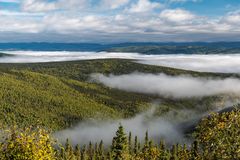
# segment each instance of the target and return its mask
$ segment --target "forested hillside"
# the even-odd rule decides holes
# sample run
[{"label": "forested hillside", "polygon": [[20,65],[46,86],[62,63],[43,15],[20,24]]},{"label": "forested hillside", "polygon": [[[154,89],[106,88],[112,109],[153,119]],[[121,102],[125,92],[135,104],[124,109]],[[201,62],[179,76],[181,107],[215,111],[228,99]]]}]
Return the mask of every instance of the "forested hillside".
[{"label": "forested hillside", "polygon": [[[0,122],[4,125],[10,125],[15,123],[20,126],[36,124],[41,124],[51,129],[56,130],[72,126],[81,121],[89,119],[114,119],[131,117],[151,107],[150,103],[157,100],[161,100],[161,106],[156,111],[156,115],[160,115],[173,109],[195,109],[204,112],[211,109],[217,103],[224,101],[224,96],[216,96],[197,98],[174,99],[153,95],[127,92],[103,86],[89,81],[89,75],[93,73],[116,74],[120,74],[136,72],[151,73],[165,73],[170,75],[189,74],[197,77],[199,76],[228,77],[237,75],[225,74],[201,73],[181,70],[164,67],[146,65],[135,63],[129,60],[116,60],[97,60],[51,63],[27,64],[0,64]],[[201,108],[195,107],[201,104]]]}]

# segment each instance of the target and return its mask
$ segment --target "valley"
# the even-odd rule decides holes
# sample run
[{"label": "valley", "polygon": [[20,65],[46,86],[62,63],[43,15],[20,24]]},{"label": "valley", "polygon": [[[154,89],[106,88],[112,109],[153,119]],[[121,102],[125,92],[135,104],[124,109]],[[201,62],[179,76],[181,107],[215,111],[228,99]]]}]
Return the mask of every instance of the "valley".
[{"label": "valley", "polygon": [[5,125],[16,123],[21,126],[26,126],[32,124],[38,124],[39,122],[43,125],[54,130],[62,129],[73,126],[82,121],[90,119],[110,119],[129,118],[134,116],[149,109],[154,101],[160,101],[159,107],[156,111],[156,115],[161,115],[172,110],[191,109],[196,110],[203,113],[219,107],[225,107],[225,102],[228,98],[232,101],[236,101],[237,97],[222,95],[208,96],[200,98],[186,98],[174,99],[153,94],[147,94],[125,91],[108,87],[90,80],[91,73],[113,74],[118,75],[136,72],[147,73],[164,73],[168,75],[190,75],[196,77],[216,77],[220,78],[235,77],[239,75],[231,74],[203,73],[150,65],[139,64],[130,60],[118,59],[106,59],[104,60],[94,60],[63,62],[45,63],[27,64],[0,64],[1,82],[1,123]]}]

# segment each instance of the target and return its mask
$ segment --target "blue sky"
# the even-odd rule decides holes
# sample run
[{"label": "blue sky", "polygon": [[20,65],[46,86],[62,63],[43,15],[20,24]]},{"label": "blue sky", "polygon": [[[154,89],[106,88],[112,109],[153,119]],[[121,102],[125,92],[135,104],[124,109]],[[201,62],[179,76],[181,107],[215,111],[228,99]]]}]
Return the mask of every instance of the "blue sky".
[{"label": "blue sky", "polygon": [[0,19],[1,23],[0,30],[0,42],[30,42],[34,41],[59,42],[101,42],[105,43],[126,42],[147,42],[186,41],[240,41],[240,0],[0,0]]}]

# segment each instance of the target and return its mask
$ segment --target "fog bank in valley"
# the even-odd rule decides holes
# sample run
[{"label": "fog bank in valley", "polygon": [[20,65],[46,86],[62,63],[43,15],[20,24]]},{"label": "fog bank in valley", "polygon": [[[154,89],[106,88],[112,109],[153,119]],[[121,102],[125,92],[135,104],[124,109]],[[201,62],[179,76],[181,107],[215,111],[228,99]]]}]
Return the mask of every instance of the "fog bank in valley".
[{"label": "fog bank in valley", "polygon": [[55,135],[60,142],[64,143],[68,137],[73,144],[87,144],[91,141],[92,142],[100,142],[102,139],[106,145],[110,145],[112,139],[115,135],[115,133],[120,123],[124,126],[126,133],[131,132],[134,140],[134,136],[137,135],[140,140],[144,140],[145,132],[148,131],[150,139],[153,139],[159,142],[161,138],[165,140],[167,144],[170,144],[178,142],[181,143],[187,143],[191,141],[184,137],[183,131],[179,127],[180,123],[191,119],[199,116],[193,111],[186,110],[178,111],[178,117],[170,111],[170,112],[161,117],[157,117],[153,115],[155,107],[147,112],[140,114],[133,118],[129,119],[120,120],[112,121],[103,121],[83,122],[79,124],[75,127],[57,132]]},{"label": "fog bank in valley", "polygon": [[164,97],[181,98],[199,97],[215,95],[220,94],[240,94],[240,79],[232,78],[219,79],[207,78],[199,78],[193,77],[189,75],[171,76],[162,73],[160,74],[131,73],[133,74],[119,75],[108,75],[108,76],[101,74],[91,74],[91,80],[101,83],[109,87],[127,91],[142,93],[159,95]]},{"label": "fog bank in valley", "polygon": [[219,54],[199,55],[194,54],[190,55],[182,54],[179,54],[175,55],[159,55],[146,58],[138,61],[140,63],[153,65],[164,66],[182,69],[203,72],[208,72],[229,73],[240,73],[240,54]]},{"label": "fog bank in valley", "polygon": [[113,58],[117,58],[130,59],[135,61],[135,62],[153,65],[165,66],[170,67],[183,69],[190,70],[205,72],[212,72],[235,73],[240,73],[240,54],[229,54],[195,55],[177,54],[163,55],[162,56],[160,52],[159,55],[147,55],[136,53],[124,53],[102,52],[80,52],[58,51],[54,51],[50,52],[44,51],[0,51],[8,54],[15,55],[13,56],[0,58],[0,63],[24,63],[47,62],[67,61],[78,60],[102,59]]}]

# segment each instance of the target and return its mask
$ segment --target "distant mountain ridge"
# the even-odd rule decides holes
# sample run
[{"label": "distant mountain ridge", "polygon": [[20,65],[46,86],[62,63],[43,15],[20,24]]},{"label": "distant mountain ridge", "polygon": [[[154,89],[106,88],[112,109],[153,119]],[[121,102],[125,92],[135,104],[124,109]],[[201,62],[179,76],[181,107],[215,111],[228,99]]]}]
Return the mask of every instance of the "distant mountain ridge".
[{"label": "distant mountain ridge", "polygon": [[112,48],[106,51],[113,52],[124,52],[148,54],[150,55],[155,54],[155,55],[160,54],[236,54],[240,53],[240,47],[235,47],[233,48],[229,47],[211,46],[174,46],[168,45],[166,46],[153,45],[149,46],[134,46],[124,47]]},{"label": "distant mountain ridge", "polygon": [[136,52],[146,54],[176,54],[180,53],[189,54],[195,54],[197,50],[197,54],[222,53],[240,53],[240,42],[211,42],[213,43],[207,42],[190,42],[174,43],[176,42],[160,43],[144,42],[130,43],[108,44],[86,43],[58,43],[34,42],[32,43],[0,43],[0,50],[5,51],[25,50],[34,51],[88,51],[101,52],[99,51],[124,52]]}]

